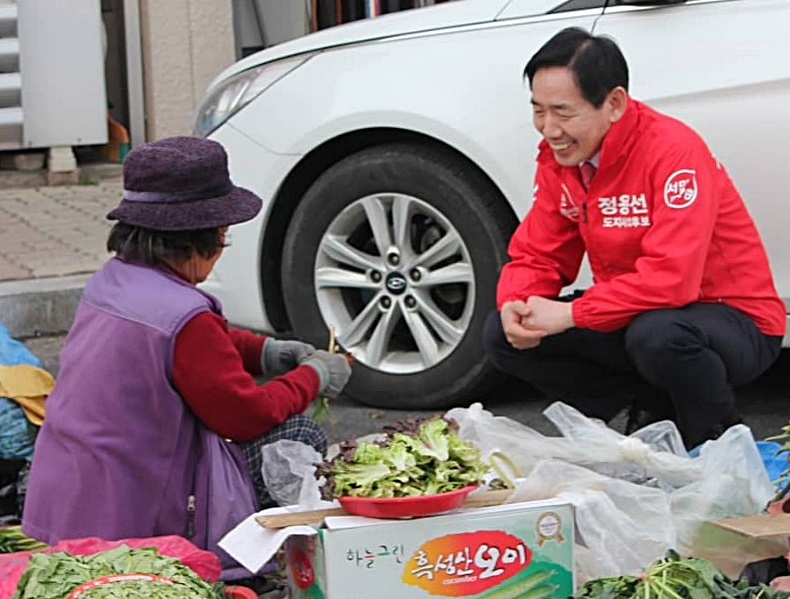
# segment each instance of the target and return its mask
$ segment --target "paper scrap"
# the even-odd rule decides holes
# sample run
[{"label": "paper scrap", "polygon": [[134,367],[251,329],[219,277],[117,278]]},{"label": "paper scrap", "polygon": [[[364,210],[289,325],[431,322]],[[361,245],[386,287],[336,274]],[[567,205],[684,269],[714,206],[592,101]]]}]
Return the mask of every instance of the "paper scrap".
[{"label": "paper scrap", "polygon": [[255,520],[256,516],[289,513],[294,510],[280,507],[263,510],[248,517],[223,537],[217,545],[251,573],[257,573],[274,555],[287,538],[293,535],[317,535],[317,529],[308,525],[301,525],[278,529],[267,529],[263,527]]}]

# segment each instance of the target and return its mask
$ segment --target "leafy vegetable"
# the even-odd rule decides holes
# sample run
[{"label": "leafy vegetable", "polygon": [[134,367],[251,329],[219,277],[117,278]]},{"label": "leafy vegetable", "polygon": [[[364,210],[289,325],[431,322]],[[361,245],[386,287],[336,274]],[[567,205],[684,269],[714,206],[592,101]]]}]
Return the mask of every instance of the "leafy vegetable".
[{"label": "leafy vegetable", "polygon": [[640,576],[623,576],[602,578],[589,581],[573,595],[573,599],[593,598],[600,599],[786,599],[790,594],[782,591],[772,591],[765,585],[749,585],[747,580],[732,581],[710,562],[701,558],[681,558],[675,551],[669,551],[666,557],[653,563]]},{"label": "leafy vegetable", "polygon": [[[135,585],[131,582],[92,589],[81,595],[84,599],[154,597],[165,599],[216,599],[224,596],[223,585],[211,585],[175,558],[159,555],[155,548],[131,549],[124,544],[114,549],[86,556],[74,556],[64,552],[33,554],[12,598],[17,599],[65,598],[80,585],[104,576],[129,573],[144,573],[155,574],[169,580],[173,584],[149,583],[143,594],[137,592],[145,583],[138,581]],[[154,595],[150,585],[156,585]]]},{"label": "leafy vegetable", "polygon": [[8,526],[0,527],[0,553],[11,553],[23,551],[35,551],[48,548],[47,544],[36,540],[22,533],[20,525],[12,525]]},{"label": "leafy vegetable", "polygon": [[[788,453],[788,465],[776,481],[778,488],[778,492],[772,501],[780,501],[790,493],[790,453]],[[769,441],[783,442],[784,443],[777,452],[777,456],[784,451],[790,451],[790,422],[782,428],[782,434],[765,439]]]},{"label": "leafy vegetable", "polygon": [[479,484],[488,467],[482,460],[480,450],[473,444],[460,439],[457,434],[457,425],[454,421],[437,416],[426,419],[408,419],[385,428],[386,438],[376,443],[349,441],[342,443],[340,454],[333,460],[324,462],[317,470],[316,477],[327,477],[322,493],[326,499],[339,496],[374,497],[399,497],[440,493],[454,490],[473,484]]}]

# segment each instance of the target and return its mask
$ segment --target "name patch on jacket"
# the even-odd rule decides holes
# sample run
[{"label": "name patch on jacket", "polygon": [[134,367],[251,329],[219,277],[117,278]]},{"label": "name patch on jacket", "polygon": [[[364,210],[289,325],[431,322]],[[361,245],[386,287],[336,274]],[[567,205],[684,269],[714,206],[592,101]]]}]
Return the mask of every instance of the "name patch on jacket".
[{"label": "name patch on jacket", "polygon": [[607,228],[623,228],[648,227],[651,223],[645,193],[639,194],[623,194],[616,196],[598,198],[598,208],[603,216],[602,227]]}]

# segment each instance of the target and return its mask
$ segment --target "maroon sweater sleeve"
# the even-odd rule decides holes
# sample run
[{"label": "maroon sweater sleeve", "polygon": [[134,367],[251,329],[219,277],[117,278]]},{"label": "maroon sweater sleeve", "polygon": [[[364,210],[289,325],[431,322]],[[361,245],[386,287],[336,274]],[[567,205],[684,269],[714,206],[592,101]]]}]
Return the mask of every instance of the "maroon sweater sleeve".
[{"label": "maroon sweater sleeve", "polygon": [[257,385],[252,374],[260,371],[260,356],[263,339],[249,332],[229,328],[222,317],[206,311],[194,317],[180,331],[175,342],[173,373],[174,385],[184,400],[202,422],[222,436],[237,441],[247,441],[262,435],[292,415],[302,413],[318,394],[319,380],[317,373],[309,366],[300,366],[263,384]]},{"label": "maroon sweater sleeve", "polygon": [[[233,344],[241,356],[244,369],[249,373],[255,376],[262,375],[261,355],[266,336],[258,335],[251,332],[234,328],[228,328],[228,334]],[[204,313],[209,316],[216,316],[210,313]]]}]

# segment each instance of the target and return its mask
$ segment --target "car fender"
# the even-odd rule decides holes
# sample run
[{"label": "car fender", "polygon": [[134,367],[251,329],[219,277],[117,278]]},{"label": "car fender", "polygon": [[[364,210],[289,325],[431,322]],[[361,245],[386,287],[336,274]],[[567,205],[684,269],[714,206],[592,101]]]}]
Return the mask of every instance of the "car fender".
[{"label": "car fender", "polygon": [[[382,42],[322,52],[281,80],[231,119],[230,124],[276,154],[304,155],[333,139],[358,130],[381,127],[415,132],[440,141],[465,156],[485,172],[508,200],[519,219],[529,207],[538,137],[532,125],[528,91],[521,78],[529,55],[554,31],[568,25],[592,25],[592,17],[572,19],[564,15],[549,19],[523,20],[516,24],[487,25],[466,33],[477,38],[473,44],[459,46],[453,41],[453,33],[421,37],[401,46],[399,41]],[[457,77],[458,70],[469,74],[465,77]],[[478,52],[468,49],[474,45]]]},{"label": "car fender", "polygon": [[[229,172],[234,184],[256,193],[263,201],[262,209],[254,219],[231,227],[227,239],[228,245],[205,282],[201,284],[201,288],[222,298],[224,315],[231,323],[270,333],[276,332],[266,311],[263,299],[263,285],[267,283],[261,279],[261,256],[262,240],[273,204],[272,198],[276,197],[284,179],[301,157],[293,155],[279,155],[271,152],[247,135],[229,124],[215,131],[210,137],[227,148],[234,148],[228,157]],[[253,261],[253,269],[245,265]]]}]

